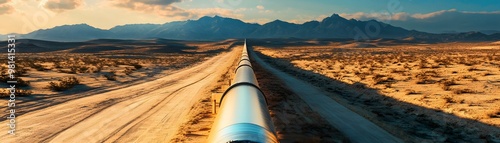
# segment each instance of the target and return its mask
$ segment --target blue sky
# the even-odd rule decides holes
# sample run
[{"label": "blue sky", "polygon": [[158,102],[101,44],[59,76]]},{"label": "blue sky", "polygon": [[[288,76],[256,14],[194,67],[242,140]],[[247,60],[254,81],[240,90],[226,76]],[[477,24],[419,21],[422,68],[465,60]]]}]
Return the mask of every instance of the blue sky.
[{"label": "blue sky", "polygon": [[312,20],[320,21],[324,18],[336,13],[348,19],[368,20],[375,19],[408,29],[414,29],[429,32],[457,31],[461,32],[475,30],[500,30],[500,0],[307,0],[184,0],[52,0],[0,0],[0,19],[11,21],[0,23],[0,34],[11,33],[28,33],[35,30],[49,28],[61,25],[86,23],[97,28],[108,29],[118,25],[141,23],[153,23],[160,24],[172,21],[177,21],[191,19],[197,19],[203,16],[210,16],[217,15],[239,19],[247,22],[263,24],[278,19],[294,23],[301,23]]},{"label": "blue sky", "polygon": [[278,13],[274,14],[261,14],[250,11],[245,12],[245,16],[251,18],[253,17],[260,18],[292,20],[296,18],[300,15],[309,16],[313,17],[323,15],[330,15],[334,13],[355,13],[359,12],[370,13],[385,11],[389,11],[388,5],[391,4],[399,5],[402,9],[398,12],[404,12],[413,14],[418,13],[429,13],[444,10],[456,9],[460,11],[481,12],[485,12],[500,11],[500,0],[306,0],[245,0],[234,0],[218,1],[223,4],[215,3],[214,5],[214,1],[200,0],[194,0],[190,1],[186,1],[176,4],[180,7],[189,8],[206,8],[222,6],[229,6],[224,8],[236,9],[241,8],[252,9],[259,5],[263,6],[265,9]]}]

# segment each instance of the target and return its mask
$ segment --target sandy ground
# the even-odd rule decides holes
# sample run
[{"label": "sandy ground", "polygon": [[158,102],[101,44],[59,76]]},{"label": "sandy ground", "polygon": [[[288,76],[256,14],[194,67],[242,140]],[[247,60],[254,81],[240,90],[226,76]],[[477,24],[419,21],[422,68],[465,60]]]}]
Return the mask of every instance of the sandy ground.
[{"label": "sandy ground", "polygon": [[[276,77],[254,62],[253,66],[257,79],[261,85],[261,89],[266,96],[271,117],[275,126],[278,138],[280,142],[285,143],[308,142],[308,143],[331,142],[350,142],[345,136],[332,126],[322,117],[310,108],[302,99],[292,92]],[[210,95],[206,95],[194,105],[189,113],[189,120],[184,123],[179,129],[178,135],[171,142],[190,142],[197,143],[206,142],[216,115],[212,113],[212,105],[210,101]],[[232,63],[229,70],[220,76],[215,84],[209,85],[207,93],[222,94],[230,85],[229,81],[234,78],[234,71],[238,62],[240,54],[234,54],[234,61],[227,63]],[[237,46],[235,50],[240,51],[242,46]]]},{"label": "sandy ground", "polygon": [[331,98],[408,142],[497,142],[500,137],[499,119],[500,115],[499,97],[500,89],[498,85],[500,72],[498,51],[500,46],[489,43],[451,43],[429,44],[406,44],[390,43],[389,46],[381,44],[376,47],[363,48],[355,47],[343,47],[341,43],[335,44],[302,46],[304,45],[290,45],[279,47],[264,44],[255,47],[266,60],[281,70],[309,83],[322,90]]},{"label": "sandy ground", "polygon": [[277,136],[281,143],[303,143],[301,142],[310,143],[326,143],[324,142],[332,143],[336,142],[337,143],[349,142],[349,139],[336,128],[330,124],[327,120],[315,111],[303,100],[286,85],[279,77],[275,76],[272,72],[265,69],[260,65],[254,62],[252,65],[257,79],[260,85],[260,88],[266,97],[266,99],[272,120],[274,124]]},{"label": "sandy ground", "polygon": [[325,95],[322,91],[311,85],[272,67],[261,59],[252,51],[251,55],[255,61],[257,63],[281,79],[284,83],[314,110],[318,113],[332,125],[342,132],[351,142],[403,142],[401,140],[361,116],[339,104],[334,100]]},{"label": "sandy ground", "polygon": [[211,97],[212,94],[221,94],[230,86],[230,82],[233,78],[235,73],[234,72],[240,58],[242,48],[241,46],[237,46],[233,48],[232,56],[226,60],[226,62],[222,69],[227,69],[225,70],[219,70],[219,76],[216,81],[206,87],[203,92],[199,101],[194,104],[189,112],[188,119],[190,119],[183,122],[176,135],[170,142],[188,142],[199,143],[206,142],[211,128],[216,116],[211,109],[213,109]]},{"label": "sandy ground", "polygon": [[[225,70],[223,65],[234,54],[224,53],[195,66],[185,69],[177,71],[167,76],[152,81],[134,85],[126,86],[112,90],[99,92],[95,94],[80,98],[63,102],[56,105],[32,111],[17,118],[17,136],[2,135],[0,139],[3,142],[116,142],[162,142],[169,141],[176,134],[181,123],[185,122],[188,113],[193,104],[201,98],[202,91],[218,77],[220,76],[218,71]],[[1,126],[0,129],[7,131],[7,126]],[[7,121],[2,121],[0,124],[7,124]]]}]

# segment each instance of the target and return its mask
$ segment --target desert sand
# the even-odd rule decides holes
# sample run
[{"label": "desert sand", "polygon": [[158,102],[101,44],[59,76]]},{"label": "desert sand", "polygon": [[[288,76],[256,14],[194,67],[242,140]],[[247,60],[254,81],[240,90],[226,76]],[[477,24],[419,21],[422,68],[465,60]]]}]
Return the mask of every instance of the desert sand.
[{"label": "desert sand", "polygon": [[[494,142],[500,138],[500,93],[500,60],[498,43],[401,43],[390,40],[377,40],[360,43],[349,41],[277,41],[258,40],[250,41],[252,63],[258,80],[267,99],[269,109],[280,142],[364,142],[369,141],[392,142]],[[205,142],[216,115],[211,112],[210,95],[223,93],[230,84],[241,51],[242,41],[230,40],[214,42],[193,42],[157,39],[143,41],[97,40],[81,43],[63,43],[60,47],[39,53],[20,53],[20,76],[25,85],[17,100],[19,107],[17,122],[17,136],[0,136],[1,141],[15,142]],[[42,41],[27,41],[26,45],[49,46],[58,44]],[[0,119],[0,125],[8,122],[4,119]],[[0,104],[6,104],[7,100],[0,100]],[[7,130],[7,126],[1,126],[0,130]]]},{"label": "desert sand", "polygon": [[[2,141],[13,142],[39,142],[43,141],[56,142],[76,142],[80,141],[91,142],[111,142],[115,141],[126,142],[163,142],[172,138],[180,124],[186,118],[182,118],[189,112],[191,105],[199,99],[203,87],[210,85],[217,76],[216,73],[220,69],[218,65],[223,65],[232,54],[226,53],[210,59],[196,66],[178,71],[164,77],[151,81],[85,97],[77,99],[39,110],[33,111],[18,118],[18,133],[13,139],[9,136],[2,136]],[[4,127],[1,127],[2,130],[8,130]],[[6,120],[2,122],[6,124]]]},{"label": "desert sand", "polygon": [[267,62],[292,75],[306,81],[329,93],[330,97],[352,110],[360,114],[399,137],[411,142],[432,141],[497,141],[500,136],[500,83],[500,58],[498,54],[500,47],[493,43],[460,43],[420,44],[369,42],[372,46],[358,46],[363,44],[355,44],[347,42],[341,42],[322,44],[317,43],[278,46],[259,43],[253,46]]}]

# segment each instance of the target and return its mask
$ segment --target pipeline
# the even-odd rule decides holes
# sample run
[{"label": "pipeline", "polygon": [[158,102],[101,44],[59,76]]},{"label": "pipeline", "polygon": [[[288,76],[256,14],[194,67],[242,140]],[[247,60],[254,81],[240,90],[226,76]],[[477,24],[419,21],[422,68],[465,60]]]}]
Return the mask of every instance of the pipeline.
[{"label": "pipeline", "polygon": [[228,89],[221,95],[219,102],[219,111],[211,130],[208,140],[211,143],[276,143],[278,142],[270,115],[268,111],[267,104],[265,97],[259,86],[252,67],[248,53],[246,42],[245,40],[241,58],[235,72],[236,72],[234,81]]}]

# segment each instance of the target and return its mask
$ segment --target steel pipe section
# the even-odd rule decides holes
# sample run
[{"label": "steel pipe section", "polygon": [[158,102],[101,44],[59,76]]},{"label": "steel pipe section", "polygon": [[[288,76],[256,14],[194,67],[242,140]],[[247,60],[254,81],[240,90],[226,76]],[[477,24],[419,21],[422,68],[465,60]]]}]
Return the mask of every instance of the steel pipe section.
[{"label": "steel pipe section", "polygon": [[219,111],[211,130],[208,140],[211,143],[276,143],[278,142],[270,115],[268,111],[266,100],[264,95],[260,89],[249,59],[247,51],[246,40],[245,41],[242,56],[236,71],[235,79],[231,86],[225,91],[220,100],[220,106]]}]

